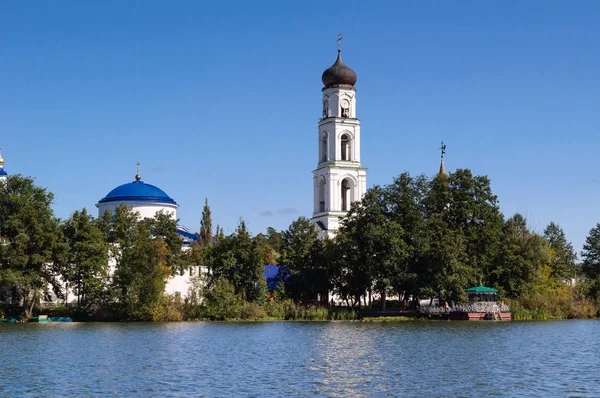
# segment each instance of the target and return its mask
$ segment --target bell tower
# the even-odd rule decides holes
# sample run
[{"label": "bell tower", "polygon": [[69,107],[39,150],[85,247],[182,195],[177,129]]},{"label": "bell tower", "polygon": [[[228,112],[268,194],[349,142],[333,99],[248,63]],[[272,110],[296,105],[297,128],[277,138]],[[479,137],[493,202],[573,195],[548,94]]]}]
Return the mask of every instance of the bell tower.
[{"label": "bell tower", "polygon": [[366,191],[366,170],[360,163],[360,122],[356,115],[356,90],[354,86],[357,80],[356,73],[344,64],[341,55],[341,35],[338,35],[338,54],[335,63],[322,74],[322,81],[324,85],[322,92],[322,116],[318,125],[318,151],[317,168],[313,172],[314,184],[314,208],[312,220],[318,229],[320,238],[333,237],[338,229],[340,218],[345,216],[349,210],[352,202],[360,200]]}]

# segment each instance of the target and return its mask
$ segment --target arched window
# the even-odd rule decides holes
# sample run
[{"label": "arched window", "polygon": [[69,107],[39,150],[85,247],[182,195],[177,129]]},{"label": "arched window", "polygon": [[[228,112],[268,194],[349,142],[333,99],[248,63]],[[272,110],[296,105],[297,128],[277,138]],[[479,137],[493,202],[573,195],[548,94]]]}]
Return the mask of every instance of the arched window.
[{"label": "arched window", "polygon": [[324,133],[321,142],[321,160],[322,162],[326,162],[328,159],[328,144],[327,146],[328,137],[327,133]]},{"label": "arched window", "polygon": [[349,211],[352,199],[352,190],[353,184],[351,183],[353,182],[348,179],[344,179],[342,182],[341,187],[341,197],[342,211]]},{"label": "arched window", "polygon": [[324,212],[325,210],[325,186],[326,182],[325,177],[321,176],[318,181],[318,192],[319,206],[318,211],[320,212]]},{"label": "arched window", "polygon": [[351,160],[351,155],[350,157],[351,151],[351,142],[349,137],[346,133],[341,136],[341,160]]},{"label": "arched window", "polygon": [[324,99],[326,100],[323,103],[323,118],[325,118],[329,117],[329,103],[328,99]]}]

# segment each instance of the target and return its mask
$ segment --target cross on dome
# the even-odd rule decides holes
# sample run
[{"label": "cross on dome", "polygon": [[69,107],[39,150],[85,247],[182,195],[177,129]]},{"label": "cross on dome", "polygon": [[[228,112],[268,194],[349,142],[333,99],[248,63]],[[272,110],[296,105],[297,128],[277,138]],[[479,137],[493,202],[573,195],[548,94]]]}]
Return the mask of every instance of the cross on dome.
[{"label": "cross on dome", "polygon": [[140,167],[141,163],[139,161],[136,163],[137,167],[137,173],[135,177],[136,181],[140,181],[141,180]]}]

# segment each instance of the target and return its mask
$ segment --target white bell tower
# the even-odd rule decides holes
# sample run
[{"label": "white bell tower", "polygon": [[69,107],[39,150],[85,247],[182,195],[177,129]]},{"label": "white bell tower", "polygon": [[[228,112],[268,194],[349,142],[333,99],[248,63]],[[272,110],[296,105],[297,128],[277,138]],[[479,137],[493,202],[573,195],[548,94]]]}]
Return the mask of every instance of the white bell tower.
[{"label": "white bell tower", "polygon": [[317,169],[313,171],[314,179],[314,208],[312,220],[319,232],[319,238],[332,237],[337,233],[340,218],[345,216],[349,210],[352,202],[360,200],[366,191],[366,170],[360,163],[360,122],[356,115],[356,90],[354,86],[357,79],[355,72],[344,64],[341,57],[341,36],[338,36],[338,56],[334,65],[325,71],[321,77],[324,85],[322,102],[323,108],[323,114],[318,126],[318,164]]}]

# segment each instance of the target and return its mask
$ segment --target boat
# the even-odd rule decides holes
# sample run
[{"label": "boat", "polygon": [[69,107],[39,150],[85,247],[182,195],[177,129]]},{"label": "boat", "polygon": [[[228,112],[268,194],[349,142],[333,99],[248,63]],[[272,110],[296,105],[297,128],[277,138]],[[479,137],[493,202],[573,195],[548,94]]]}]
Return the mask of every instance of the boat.
[{"label": "boat", "polygon": [[475,286],[466,290],[468,300],[466,304],[454,306],[450,308],[448,320],[467,320],[471,321],[478,320],[486,320],[509,321],[513,318],[509,306],[501,302],[497,302],[497,290],[486,286]]}]

